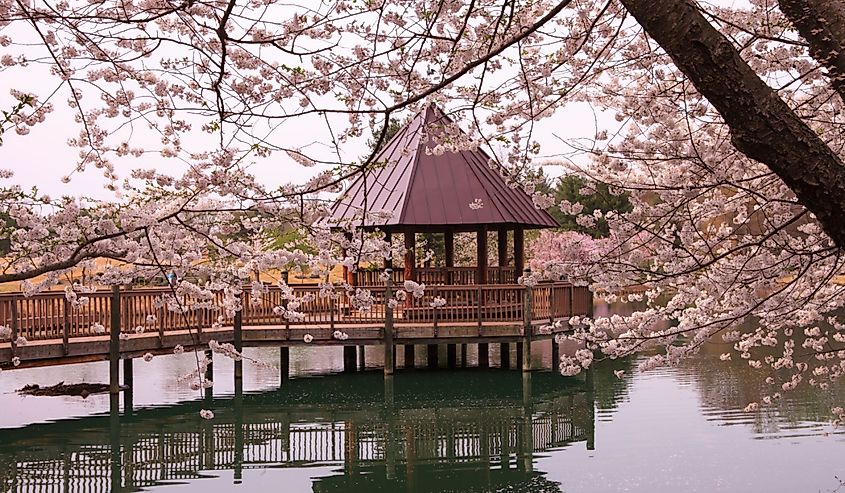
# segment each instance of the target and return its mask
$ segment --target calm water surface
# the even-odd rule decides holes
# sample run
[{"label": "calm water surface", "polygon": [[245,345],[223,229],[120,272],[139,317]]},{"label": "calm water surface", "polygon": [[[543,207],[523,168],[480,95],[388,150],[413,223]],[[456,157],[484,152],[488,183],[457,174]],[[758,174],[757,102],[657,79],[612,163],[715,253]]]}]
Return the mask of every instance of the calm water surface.
[{"label": "calm water surface", "polygon": [[[845,475],[845,435],[827,424],[829,408],[845,396],[841,390],[836,394],[796,393],[760,413],[745,413],[741,409],[759,393],[758,380],[747,366],[718,362],[718,350],[702,354],[683,367],[639,374],[634,361],[617,361],[597,367],[591,383],[582,377],[567,379],[547,371],[524,377],[521,372],[500,370],[400,371],[387,383],[378,370],[341,375],[342,356],[340,348],[306,348],[291,350],[293,379],[279,389],[277,369],[245,365],[244,394],[234,395],[231,362],[216,358],[214,401],[205,400],[174,379],[195,367],[192,355],[158,357],[149,363],[135,360],[135,412],[116,420],[108,415],[108,397],[19,397],[13,390],[25,383],[107,382],[106,363],[2,372],[0,378],[0,487],[4,491],[96,492],[100,491],[220,492],[224,491],[355,492],[523,491],[528,492],[782,492],[836,491]],[[277,349],[252,349],[246,353],[269,364],[278,361]],[[213,409],[217,416],[211,422],[198,418],[199,409]],[[613,376],[614,369],[627,369],[622,381]]]}]

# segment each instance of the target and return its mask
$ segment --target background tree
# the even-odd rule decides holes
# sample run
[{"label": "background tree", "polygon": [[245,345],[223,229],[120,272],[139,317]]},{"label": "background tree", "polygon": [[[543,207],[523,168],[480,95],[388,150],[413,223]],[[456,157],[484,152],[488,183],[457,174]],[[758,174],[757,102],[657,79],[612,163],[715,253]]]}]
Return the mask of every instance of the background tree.
[{"label": "background tree", "polygon": [[[58,200],[23,192],[13,184],[0,189],[0,210],[16,222],[0,281],[21,281],[48,273],[46,281],[25,288],[30,292],[54,283],[59,272],[98,257],[117,258],[143,275],[164,269],[204,270],[217,282],[234,284],[256,268],[273,268],[305,254],[294,251],[266,251],[258,238],[282,224],[310,228],[316,253],[301,259],[316,264],[350,260],[331,252],[330,235],[313,223],[325,210],[325,193],[368,168],[379,145],[365,159],[346,158],[342,147],[371,132],[383,143],[391,118],[403,118],[432,102],[446,106],[456,121],[469,121],[471,134],[446,131],[437,152],[480,146],[490,148],[491,163],[516,184],[530,174],[532,160],[541,152],[535,124],[573,102],[589,102],[598,113],[615,117],[616,123],[596,122],[595,139],[564,142],[587,159],[573,159],[566,170],[630,195],[630,212],[600,214],[608,222],[608,247],[601,259],[578,273],[610,299],[628,299],[631,286],[643,286],[647,308],[624,318],[591,320],[582,336],[593,349],[613,357],[658,345],[662,350],[643,366],[670,364],[720,338],[734,345],[734,354],[772,372],[772,395],[804,382],[821,386],[845,372],[845,328],[838,316],[845,303],[843,288],[834,281],[843,271],[842,248],[845,244],[845,133],[842,84],[845,23],[840,0],[756,0],[728,7],[685,0],[558,1],[386,2],[267,3],[260,8],[231,0],[218,4],[18,2],[0,5],[0,20],[10,34],[0,35],[0,64],[11,99],[0,106],[26,105],[6,117],[4,141],[51,122],[69,132],[62,141],[80,153],[66,180],[95,169],[120,196],[109,202],[70,197]],[[299,185],[262,183],[250,174],[252,162],[277,158],[315,169],[314,179]],[[347,247],[377,259],[381,247],[359,234]],[[534,186],[535,205],[547,209],[554,199]],[[745,320],[756,321],[753,331],[738,334],[733,327]],[[211,244],[221,254],[211,262],[199,262]],[[777,358],[760,350],[773,344],[781,350]],[[244,228],[255,234],[232,239],[231,233]],[[568,266],[549,266],[552,275],[562,275]],[[121,171],[133,157],[140,170]],[[124,274],[116,271],[107,282],[122,282]],[[808,362],[824,364],[816,376]],[[791,336],[795,330],[806,330],[802,341]]]}]

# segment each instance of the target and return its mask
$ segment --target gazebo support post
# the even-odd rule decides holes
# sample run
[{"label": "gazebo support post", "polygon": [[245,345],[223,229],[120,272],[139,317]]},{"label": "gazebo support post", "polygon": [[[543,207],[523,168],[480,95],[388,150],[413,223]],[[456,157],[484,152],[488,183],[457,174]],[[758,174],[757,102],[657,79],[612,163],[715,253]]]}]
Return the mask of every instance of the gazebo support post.
[{"label": "gazebo support post", "polygon": [[497,245],[497,255],[498,275],[497,284],[505,284],[504,279],[504,269],[508,264],[508,254],[507,241],[508,233],[507,229],[501,228],[498,230]]},{"label": "gazebo support post", "polygon": [[[404,245],[405,249],[404,262],[404,280],[415,280],[414,270],[415,266],[415,234],[410,231],[404,231]],[[408,297],[409,301],[412,297]]]},{"label": "gazebo support post", "polygon": [[454,266],[454,230],[447,228],[444,232],[444,247],[445,255],[446,277],[445,281],[447,285],[451,285],[453,281],[453,276],[452,269]]},{"label": "gazebo support post", "polygon": [[477,265],[476,284],[488,284],[488,255],[487,226],[482,226],[476,231],[477,247]]},{"label": "gazebo support post", "polygon": [[384,265],[385,269],[393,269],[392,254],[392,233],[389,231],[384,231],[384,240],[388,249],[391,253],[391,256],[385,258]]},{"label": "gazebo support post", "polygon": [[[342,268],[343,281],[353,286],[355,280],[353,279],[354,273],[344,264]],[[344,234],[344,238],[347,243],[353,240],[352,233],[346,232]],[[348,250],[344,246],[342,254],[344,258],[348,254]]]},{"label": "gazebo support post", "polygon": [[521,275],[525,267],[524,244],[524,228],[520,227],[515,227],[513,236],[514,252],[514,270],[517,277]]},{"label": "gazebo support post", "polygon": [[455,369],[457,365],[457,349],[456,344],[447,344],[447,369]]}]

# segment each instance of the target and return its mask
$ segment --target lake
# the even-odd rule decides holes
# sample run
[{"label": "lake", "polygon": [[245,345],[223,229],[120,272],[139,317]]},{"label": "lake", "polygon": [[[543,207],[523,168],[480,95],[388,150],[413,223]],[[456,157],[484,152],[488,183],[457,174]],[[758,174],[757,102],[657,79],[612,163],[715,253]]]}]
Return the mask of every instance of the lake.
[{"label": "lake", "polygon": [[[836,491],[845,475],[845,434],[828,424],[830,407],[842,403],[843,389],[828,393],[799,390],[759,412],[747,413],[742,409],[760,393],[760,378],[743,362],[719,362],[720,347],[705,351],[681,367],[638,373],[636,359],[601,362],[590,376],[566,378],[549,371],[522,372],[502,369],[400,370],[388,381],[377,368],[377,351],[368,352],[369,371],[343,374],[341,348],[305,348],[291,350],[291,379],[279,388],[278,349],[248,348],[247,355],[269,365],[244,365],[243,392],[234,392],[232,362],[216,356],[214,400],[205,399],[176,379],[196,367],[193,354],[155,357],[150,363],[135,360],[134,410],[118,417],[108,415],[108,396],[70,397],[20,397],[14,390],[26,383],[107,382],[107,362],[0,372],[0,481],[3,491],[97,492],[102,491],[222,492],[229,491],[340,492],[473,492],[480,491],[525,492],[813,492]],[[534,352],[545,356],[536,362],[549,366],[548,349],[538,345]],[[216,415],[212,421],[200,419],[199,409],[212,409]],[[621,380],[612,373],[619,368],[627,371]],[[491,362],[498,361],[495,345],[491,345]]]}]

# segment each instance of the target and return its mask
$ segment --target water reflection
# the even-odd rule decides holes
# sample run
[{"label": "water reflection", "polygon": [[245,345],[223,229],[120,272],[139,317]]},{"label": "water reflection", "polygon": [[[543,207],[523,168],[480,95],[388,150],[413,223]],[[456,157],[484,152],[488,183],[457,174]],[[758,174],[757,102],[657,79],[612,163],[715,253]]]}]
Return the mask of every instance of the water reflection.
[{"label": "water reflection", "polygon": [[[553,374],[492,371],[410,372],[385,380],[380,372],[294,379],[277,391],[235,395],[208,402],[197,401],[163,408],[142,409],[120,417],[102,415],[0,431],[0,483],[5,491],[131,491],[166,483],[202,478],[213,470],[230,470],[237,484],[247,468],[298,468],[330,464],[334,473],[313,479],[313,492],[368,491],[560,491],[559,485],[533,469],[536,456],[582,441],[590,449],[594,441],[593,395],[584,380],[565,379]],[[212,407],[217,417],[210,422],[200,418],[198,409]]]}]

